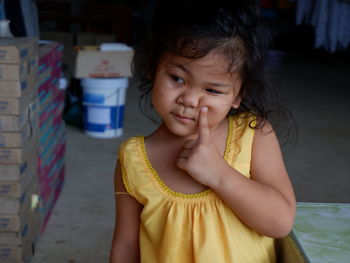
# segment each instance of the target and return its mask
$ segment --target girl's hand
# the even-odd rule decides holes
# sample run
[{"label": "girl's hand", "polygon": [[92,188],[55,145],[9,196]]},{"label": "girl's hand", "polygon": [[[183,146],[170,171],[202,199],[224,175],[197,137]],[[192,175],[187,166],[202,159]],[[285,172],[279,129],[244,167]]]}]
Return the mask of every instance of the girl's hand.
[{"label": "girl's hand", "polygon": [[219,167],[227,164],[213,143],[210,136],[210,130],[208,124],[208,107],[203,107],[200,111],[199,120],[198,125],[199,135],[197,140],[191,140],[186,142],[183,147],[182,151],[180,153],[176,163],[179,168],[184,170],[192,176],[196,180],[202,184],[209,186],[212,186],[218,179],[218,171],[220,171]]},{"label": "girl's hand", "polygon": [[277,138],[274,132],[267,133],[258,128],[255,132],[252,149],[252,157],[250,170],[251,174],[251,178],[247,178],[227,163],[216,148],[211,140],[207,117],[207,108],[202,108],[200,112],[198,127],[199,131],[199,136],[197,140],[190,141],[186,142],[177,160],[177,166],[184,170],[200,183],[208,186],[215,191],[230,209],[247,225],[254,230],[263,235],[278,238],[286,236],[290,231],[293,225],[295,213],[295,199],[292,186],[285,168],[281,152]]}]

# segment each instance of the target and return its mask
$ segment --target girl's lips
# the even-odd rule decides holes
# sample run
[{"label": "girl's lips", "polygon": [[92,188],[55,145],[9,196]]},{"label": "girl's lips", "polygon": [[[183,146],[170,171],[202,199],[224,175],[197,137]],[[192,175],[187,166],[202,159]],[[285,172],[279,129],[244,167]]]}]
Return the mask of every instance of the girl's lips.
[{"label": "girl's lips", "polygon": [[178,119],[184,122],[190,122],[195,121],[195,119],[188,117],[179,115],[175,113],[172,114]]}]

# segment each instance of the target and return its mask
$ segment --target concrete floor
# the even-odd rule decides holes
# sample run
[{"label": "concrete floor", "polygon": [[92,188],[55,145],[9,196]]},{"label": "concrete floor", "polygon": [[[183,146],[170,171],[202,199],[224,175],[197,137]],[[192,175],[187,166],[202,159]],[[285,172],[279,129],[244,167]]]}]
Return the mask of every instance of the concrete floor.
[{"label": "concrete floor", "polygon": [[[325,202],[345,202],[350,203],[350,179],[348,166],[350,153],[350,124],[349,120],[350,108],[350,61],[345,59],[335,59],[332,63],[328,63],[315,57],[307,57],[299,55],[290,55],[283,62],[279,70],[273,74],[279,79],[275,81],[291,103],[299,129],[298,141],[295,146],[288,146],[284,148],[286,164],[293,183],[298,201]],[[39,242],[33,263],[87,263],[108,262],[108,257],[114,224],[113,173],[117,150],[120,142],[131,136],[141,134],[147,134],[155,127],[138,109],[138,90],[132,86],[128,88],[127,96],[124,135],[117,139],[95,139],[87,136],[78,129],[68,126],[67,133],[66,181],[65,186],[56,206],[44,234]]]}]

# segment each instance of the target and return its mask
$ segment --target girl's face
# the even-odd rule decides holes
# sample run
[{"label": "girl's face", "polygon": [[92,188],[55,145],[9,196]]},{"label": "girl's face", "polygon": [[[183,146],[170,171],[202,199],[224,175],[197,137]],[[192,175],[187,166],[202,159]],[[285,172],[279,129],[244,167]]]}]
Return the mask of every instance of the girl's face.
[{"label": "girl's face", "polygon": [[220,55],[212,52],[202,58],[196,59],[190,59],[175,55],[169,54],[165,54],[160,60],[156,72],[152,92],[152,102],[155,109],[162,119],[163,122],[172,133],[179,136],[188,136],[197,133],[198,127],[198,120],[200,108],[206,106],[208,109],[208,122],[209,126],[212,130],[219,126],[226,117],[232,107],[238,108],[241,100],[238,95],[241,84],[241,80],[238,73],[234,74],[228,73],[226,60]]}]

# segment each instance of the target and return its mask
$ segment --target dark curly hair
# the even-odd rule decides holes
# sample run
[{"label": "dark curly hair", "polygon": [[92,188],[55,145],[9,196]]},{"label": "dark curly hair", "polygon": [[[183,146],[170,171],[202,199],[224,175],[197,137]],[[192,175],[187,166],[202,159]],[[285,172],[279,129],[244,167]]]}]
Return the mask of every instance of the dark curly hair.
[{"label": "dark curly hair", "polygon": [[270,36],[261,23],[259,6],[256,0],[217,0],[211,1],[189,0],[178,0],[170,3],[166,1],[158,1],[151,28],[142,49],[136,49],[132,67],[134,76],[139,82],[139,87],[142,92],[140,103],[141,109],[147,114],[144,106],[149,104],[149,99],[158,63],[163,54],[169,53],[193,59],[204,57],[211,51],[221,52],[227,60],[228,73],[240,73],[242,83],[240,94],[242,101],[238,109],[231,109],[230,114],[245,116],[256,115],[257,121],[253,128],[261,128],[268,120],[275,129],[289,131],[291,126],[294,122],[290,112],[266,78],[265,65],[267,51],[270,43]]}]

